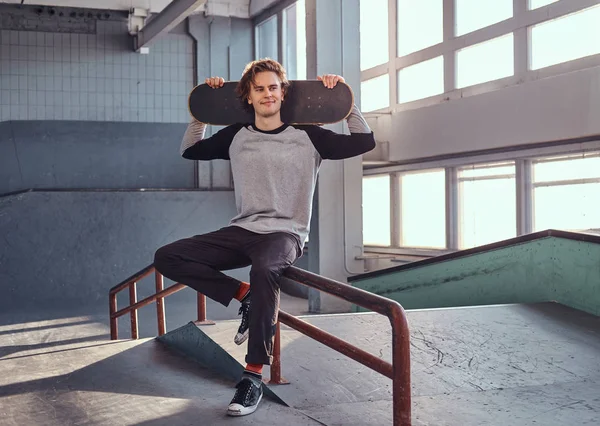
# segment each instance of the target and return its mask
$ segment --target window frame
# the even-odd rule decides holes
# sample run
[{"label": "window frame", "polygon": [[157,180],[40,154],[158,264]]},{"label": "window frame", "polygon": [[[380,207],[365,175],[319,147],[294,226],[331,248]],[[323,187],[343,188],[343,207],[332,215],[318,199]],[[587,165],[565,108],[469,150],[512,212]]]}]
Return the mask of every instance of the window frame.
[{"label": "window frame", "polygon": [[283,58],[284,52],[284,43],[283,20],[283,11],[297,2],[297,0],[282,0],[276,3],[262,11],[251,19],[253,30],[253,51],[256,58],[258,55],[257,30],[259,25],[260,25],[269,19],[275,16],[277,17],[277,31],[276,35],[277,45],[277,58],[272,58],[279,61]]},{"label": "window frame", "polygon": [[[532,26],[559,18],[597,5],[597,0],[578,0],[560,1],[529,10],[529,2],[514,0],[513,17],[459,36],[455,36],[455,0],[443,0],[443,42],[403,56],[397,56],[397,8],[398,0],[388,0],[388,39],[389,53],[388,62],[361,71],[361,82],[389,73],[390,91],[389,107],[377,111],[377,113],[394,113],[455,100],[549,77],[591,67],[600,66],[600,54],[593,55],[535,70],[530,69],[531,36],[529,30]],[[514,75],[500,79],[481,83],[460,89],[456,88],[456,55],[458,50],[505,35],[510,33],[514,36]],[[408,102],[400,103],[398,89],[398,72],[402,69],[436,57],[444,56],[444,93]],[[363,5],[366,0],[360,0]]]},{"label": "window frame", "polygon": [[275,25],[276,30],[274,35],[277,53],[275,58],[271,58],[278,61],[281,56],[281,50],[282,44],[281,39],[283,35],[281,30],[282,24],[282,14],[276,14],[270,16],[256,25],[254,27],[254,57],[258,59],[263,56],[259,54],[259,28],[266,23],[271,20],[275,19],[276,27]]},{"label": "window frame", "polygon": [[[516,203],[516,237],[533,232],[534,208],[534,187],[551,184],[578,183],[581,179],[562,180],[558,182],[546,182],[535,184],[532,179],[534,163],[542,161],[550,161],[557,157],[579,158],[593,156],[600,156],[600,139],[589,141],[575,141],[569,144],[526,148],[519,150],[510,150],[489,154],[467,155],[444,159],[382,167],[365,168],[362,176],[379,175],[387,173],[391,175],[390,206],[392,210],[390,215],[391,247],[384,247],[365,245],[364,252],[391,255],[434,256],[459,251],[459,242],[458,189],[459,185],[458,170],[464,167],[476,167],[488,164],[514,162],[515,167]],[[446,247],[441,249],[400,246],[401,213],[399,175],[410,172],[419,172],[443,168],[446,172]],[[600,182],[600,177],[584,180],[595,183]]]},{"label": "window frame", "polygon": [[[456,190],[457,194],[457,219],[456,228],[458,237],[457,240],[457,249],[466,249],[471,247],[462,247],[462,244],[464,237],[461,226],[463,213],[460,207],[463,200],[463,195],[461,192],[461,184],[465,182],[477,182],[493,180],[515,179],[515,204],[517,199],[517,186],[516,182],[517,176],[517,160],[507,161],[485,163],[481,163],[472,165],[462,166],[457,168],[457,186]],[[484,176],[464,177],[460,176],[461,169],[490,169],[506,167],[507,166],[511,166],[514,168],[514,172],[509,174],[503,173],[492,174]],[[518,236],[518,216],[516,208],[515,211],[515,236]]]}]

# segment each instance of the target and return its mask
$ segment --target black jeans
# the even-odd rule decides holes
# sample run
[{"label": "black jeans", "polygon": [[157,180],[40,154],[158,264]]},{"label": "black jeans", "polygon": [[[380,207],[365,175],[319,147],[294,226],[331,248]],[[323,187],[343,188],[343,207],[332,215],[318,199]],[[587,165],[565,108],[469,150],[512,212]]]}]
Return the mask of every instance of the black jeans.
[{"label": "black jeans", "polygon": [[239,289],[240,281],[224,274],[220,271],[240,268],[251,265],[250,276],[250,290],[252,305],[249,326],[248,348],[246,358],[246,363],[271,365],[274,334],[279,304],[279,279],[282,272],[296,260],[299,254],[297,241],[292,235],[281,232],[266,234],[258,234],[236,226],[228,226],[213,232],[180,240],[159,248],[155,253],[154,266],[161,274],[174,281],[188,286],[227,307]]}]

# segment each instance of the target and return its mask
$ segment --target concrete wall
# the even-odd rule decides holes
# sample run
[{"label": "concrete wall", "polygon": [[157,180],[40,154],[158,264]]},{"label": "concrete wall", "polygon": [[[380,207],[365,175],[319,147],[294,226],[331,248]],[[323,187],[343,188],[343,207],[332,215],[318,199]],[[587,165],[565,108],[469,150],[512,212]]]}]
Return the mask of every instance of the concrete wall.
[{"label": "concrete wall", "polygon": [[[0,247],[0,281],[3,291],[0,301],[0,310],[65,308],[86,306],[95,307],[108,304],[108,289],[152,263],[156,248],[178,239],[213,230],[226,225],[230,217],[235,214],[235,202],[232,192],[191,191],[173,192],[150,192],[33,192],[0,198],[0,233],[2,240]],[[247,279],[247,270],[229,272],[240,279]],[[140,286],[140,294],[148,295],[153,285]]]},{"label": "concrete wall", "polygon": [[[29,188],[133,188],[137,187],[226,189],[232,187],[228,162],[219,160],[198,163],[198,183],[194,182],[194,163],[179,157],[179,144],[189,118],[187,97],[194,84],[211,75],[220,75],[230,79],[239,79],[244,65],[252,59],[252,26],[250,20],[196,15],[153,43],[148,56],[132,52],[132,38],[127,31],[127,14],[115,11],[99,11],[80,17],[81,9],[57,8],[51,20],[48,16],[49,7],[0,5],[3,18],[0,23],[0,123],[5,121],[0,128],[0,193]],[[219,129],[208,127],[207,136]]]},{"label": "concrete wall", "polygon": [[180,142],[186,126],[182,124],[150,123],[106,123],[90,121],[68,121],[56,120],[28,121],[0,122],[0,193],[33,188],[194,188],[194,168],[192,162],[184,159],[178,155]]},{"label": "concrete wall", "polygon": [[[236,211],[231,190],[213,192],[185,191],[195,187],[214,189],[231,189],[228,161],[201,162],[197,183],[194,178],[194,162],[180,158],[179,145],[190,117],[187,106],[187,97],[195,82],[217,72],[226,77],[240,75],[242,64],[251,59],[252,34],[250,21],[195,16],[152,44],[149,55],[133,53],[131,36],[127,33],[127,16],[124,12],[88,10],[81,16],[79,10],[55,8],[55,16],[41,18],[34,6],[15,6],[2,4],[0,11],[0,193],[30,188],[86,189],[78,192],[34,192],[0,198],[0,284],[9,292],[0,299],[0,309],[12,309],[80,306],[87,303],[105,305],[108,289],[152,262],[154,251],[162,245],[179,238],[216,229],[226,224]],[[126,191],[135,188],[183,189],[184,191]]]},{"label": "concrete wall", "polygon": [[600,67],[595,67],[528,82],[490,92],[452,100],[439,104],[371,118],[369,120],[379,141],[390,141],[389,159],[393,161],[406,161],[434,156],[547,141],[585,136],[600,133]]}]

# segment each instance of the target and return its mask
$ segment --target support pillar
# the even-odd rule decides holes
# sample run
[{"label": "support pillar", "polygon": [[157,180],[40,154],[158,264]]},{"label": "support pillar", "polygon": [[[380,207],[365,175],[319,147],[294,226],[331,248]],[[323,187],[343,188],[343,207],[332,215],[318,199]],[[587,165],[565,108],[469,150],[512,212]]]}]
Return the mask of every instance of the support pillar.
[{"label": "support pillar", "polygon": [[[340,161],[325,160],[321,168],[317,189],[318,202],[315,211],[318,222],[318,236],[311,235],[311,250],[316,250],[314,256],[318,256],[318,273],[332,279],[345,282],[348,276],[364,272],[364,261],[355,259],[363,253],[362,234],[362,157],[357,157],[352,159]],[[354,91],[355,102],[360,108],[360,36],[360,0],[306,0],[307,58],[307,79],[314,79],[319,75],[330,73],[342,75]],[[319,306],[321,312],[346,311],[350,309],[350,304],[331,295],[311,293],[309,295],[309,307]],[[348,133],[347,124],[345,122],[326,126],[333,131]]]}]

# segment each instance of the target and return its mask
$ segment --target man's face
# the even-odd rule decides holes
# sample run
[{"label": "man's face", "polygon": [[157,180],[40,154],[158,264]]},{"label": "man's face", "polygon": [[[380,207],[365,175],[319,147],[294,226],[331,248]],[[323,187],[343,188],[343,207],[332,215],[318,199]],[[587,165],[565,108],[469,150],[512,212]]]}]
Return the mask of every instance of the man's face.
[{"label": "man's face", "polygon": [[268,71],[255,74],[255,79],[253,83],[252,82],[248,102],[253,105],[256,114],[266,118],[279,113],[283,99],[283,95],[281,87],[281,83],[276,73]]}]

